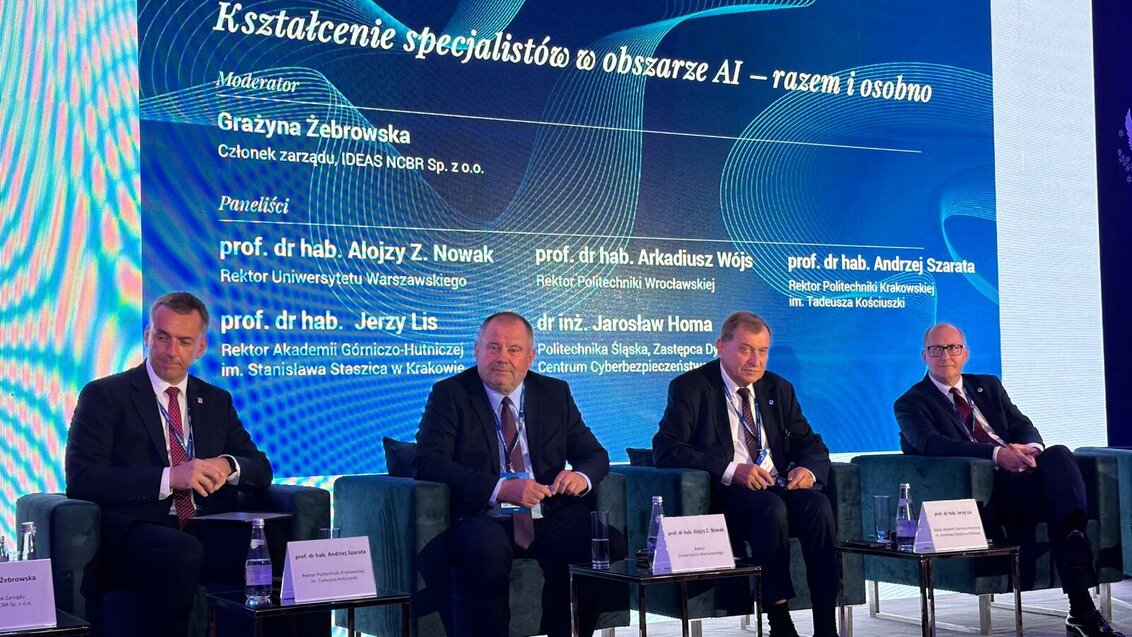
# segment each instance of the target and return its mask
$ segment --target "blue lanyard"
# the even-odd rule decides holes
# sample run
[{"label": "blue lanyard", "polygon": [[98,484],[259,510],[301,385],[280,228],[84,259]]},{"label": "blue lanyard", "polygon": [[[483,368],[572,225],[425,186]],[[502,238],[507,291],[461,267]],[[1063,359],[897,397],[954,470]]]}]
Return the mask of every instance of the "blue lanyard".
[{"label": "blue lanyard", "polygon": [[504,454],[504,459],[502,463],[506,467],[509,472],[514,470],[510,462],[510,457],[516,445],[519,444],[520,433],[523,429],[525,424],[525,385],[520,394],[519,409],[518,418],[516,422],[516,431],[513,440],[508,444],[503,435],[501,421],[498,412],[492,411],[496,426],[498,438],[502,446],[502,450]]},{"label": "blue lanyard", "polygon": [[756,464],[760,464],[767,455],[768,451],[763,442],[761,434],[762,428],[761,408],[757,396],[751,391],[754,408],[755,423],[753,431],[751,424],[747,422],[742,412],[741,406],[735,404],[734,392],[730,392],[724,389],[728,404],[735,412],[738,420],[743,428],[755,438],[759,449],[758,457],[755,460]]},{"label": "blue lanyard", "polygon": [[172,437],[176,442],[185,452],[187,459],[193,459],[193,440],[191,424],[191,415],[186,406],[186,423],[188,430],[187,437],[183,432],[179,433],[173,428],[168,411],[159,399],[158,404],[162,416],[165,422],[167,430],[172,434]]}]

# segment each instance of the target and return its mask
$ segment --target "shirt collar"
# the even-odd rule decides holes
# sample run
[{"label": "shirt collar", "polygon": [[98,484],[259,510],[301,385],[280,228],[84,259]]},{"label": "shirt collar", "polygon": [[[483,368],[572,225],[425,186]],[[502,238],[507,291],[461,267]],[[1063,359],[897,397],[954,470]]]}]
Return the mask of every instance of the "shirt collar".
[{"label": "shirt collar", "polygon": [[[721,366],[722,377],[728,396],[735,395],[737,391],[740,387],[737,382],[732,379],[724,368]],[[753,384],[748,385],[742,386],[748,388],[752,396],[755,394]]]},{"label": "shirt collar", "polygon": [[187,396],[187,375],[178,384],[174,385],[160,378],[153,369],[148,358],[145,361],[145,367],[155,394],[161,400],[165,400],[165,392],[168,387],[173,386],[179,387],[181,396]]},{"label": "shirt collar", "polygon": [[[951,397],[951,386],[940,382],[934,377],[929,374],[928,377],[937,388],[950,399]],[[962,377],[962,375],[954,386],[960,394],[965,396]]]},{"label": "shirt collar", "polygon": [[[492,389],[485,384],[484,388],[486,392],[494,414],[498,416],[504,395]],[[520,383],[508,396],[517,411],[520,408],[524,384]]]}]

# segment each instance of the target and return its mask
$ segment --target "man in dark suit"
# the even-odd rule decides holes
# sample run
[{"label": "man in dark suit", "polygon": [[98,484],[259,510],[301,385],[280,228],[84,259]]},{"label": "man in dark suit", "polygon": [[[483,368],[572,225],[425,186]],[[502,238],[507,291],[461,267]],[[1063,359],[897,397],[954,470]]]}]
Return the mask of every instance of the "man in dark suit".
[{"label": "man in dark suit", "polygon": [[836,636],[835,609],[837,586],[834,520],[830,503],[821,491],[831,467],[827,448],[803,416],[791,383],[765,369],[772,335],[764,319],[748,312],[735,312],[724,321],[716,346],[719,358],[674,379],[669,386],[667,405],[652,443],[656,466],[700,469],[711,474],[713,512],[723,512],[736,552],[743,552],[742,542],[749,543],[754,561],[763,566],[763,601],[773,637],[797,636],[785,602],[795,594],[790,576],[788,539],[798,536],[806,563],[816,636]]},{"label": "man in dark suit", "polygon": [[[533,330],[528,322],[516,313],[502,312],[483,321],[474,348],[476,366],[433,385],[417,435],[418,451],[413,464],[415,478],[450,485],[453,521],[449,533],[449,559],[452,565],[453,609],[448,634],[507,636],[509,620],[508,579],[514,555],[538,558],[545,572],[543,631],[552,636],[570,634],[568,564],[590,561],[590,513],[581,500],[608,474],[609,455],[586,426],[565,382],[528,371],[535,355]],[[597,620],[593,604],[582,604],[581,634],[591,633]]]},{"label": "man in dark suit", "polygon": [[93,501],[101,507],[104,576],[111,587],[135,590],[149,597],[135,626],[138,635],[185,635],[197,582],[213,573],[240,581],[248,532],[234,545],[205,528],[195,529],[191,519],[197,515],[234,509],[236,490],[263,490],[271,483],[272,469],[265,455],[259,451],[237,416],[230,393],[188,375],[188,367],[205,352],[208,313],[204,303],[189,293],[165,294],[153,304],[144,337],[148,355],[142,366],[88,383],[79,395],[68,436],[65,464],[68,497]]},{"label": "man in dark suit", "polygon": [[1070,450],[1060,445],[1047,448],[1033,423],[1012,403],[998,377],[961,373],[970,355],[961,329],[943,322],[926,330],[920,356],[929,368],[926,376],[895,401],[894,409],[899,425],[903,453],[930,456],[961,456],[991,459],[997,468],[991,509],[1006,527],[1008,536],[1026,532],[1043,519],[1049,526],[1053,557],[1070,604],[1070,613],[1066,621],[1067,633],[1083,637],[1119,635],[1096,609],[1087,589],[1097,583],[1090,542],[1085,534],[1087,508],[1084,481]]}]

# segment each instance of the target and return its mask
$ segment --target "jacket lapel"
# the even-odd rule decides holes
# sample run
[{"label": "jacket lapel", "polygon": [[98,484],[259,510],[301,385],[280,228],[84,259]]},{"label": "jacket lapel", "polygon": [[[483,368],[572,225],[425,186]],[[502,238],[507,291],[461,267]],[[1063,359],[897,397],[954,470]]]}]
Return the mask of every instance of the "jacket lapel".
[{"label": "jacket lapel", "polygon": [[471,373],[466,377],[465,386],[473,412],[480,423],[480,429],[492,460],[492,466],[485,470],[497,473],[501,465],[500,461],[497,429],[494,415],[484,387],[476,369],[472,368]]},{"label": "jacket lapel", "polygon": [[1005,442],[1010,443],[1005,434],[1005,428],[998,418],[999,411],[996,405],[992,403],[990,392],[985,391],[981,383],[976,378],[964,374],[963,379],[966,391],[982,416],[995,434]]},{"label": "jacket lapel", "polygon": [[763,446],[771,450],[776,466],[779,460],[784,460],[785,453],[782,438],[782,425],[778,420],[776,407],[773,403],[773,397],[770,391],[770,384],[764,377],[755,383],[754,387],[756,396],[759,402],[758,407],[762,421],[764,433],[766,438],[763,442]]},{"label": "jacket lapel", "polygon": [[[969,432],[965,424],[959,416],[952,400],[941,392],[927,374],[920,384],[921,391],[926,395],[928,399],[947,415],[947,420],[953,428],[951,438],[962,440],[971,440]],[[964,385],[966,386],[967,380],[965,376]]]},{"label": "jacket lapel", "polygon": [[207,407],[200,396],[200,390],[199,381],[190,375],[186,390],[186,411],[189,421],[189,433],[191,437],[193,456],[209,458],[218,455],[222,445],[215,444],[210,435],[211,431],[207,425]]},{"label": "jacket lapel", "polygon": [[734,456],[734,448],[730,421],[728,415],[728,398],[726,394],[727,390],[722,378],[723,371],[717,358],[714,364],[716,368],[714,373],[708,375],[710,391],[709,400],[711,415],[719,446],[724,451],[724,457],[730,461]]},{"label": "jacket lapel", "polygon": [[144,363],[135,369],[131,376],[131,398],[143,428],[150,438],[155,448],[158,457],[163,459],[166,464],[169,462],[166,437],[161,420],[159,406]]},{"label": "jacket lapel", "polygon": [[541,449],[543,429],[541,425],[544,421],[541,415],[542,403],[530,380],[532,376],[528,375],[524,381],[523,393],[525,404],[525,412],[522,425],[525,430],[533,477],[539,475],[540,468],[538,462],[541,455]]}]

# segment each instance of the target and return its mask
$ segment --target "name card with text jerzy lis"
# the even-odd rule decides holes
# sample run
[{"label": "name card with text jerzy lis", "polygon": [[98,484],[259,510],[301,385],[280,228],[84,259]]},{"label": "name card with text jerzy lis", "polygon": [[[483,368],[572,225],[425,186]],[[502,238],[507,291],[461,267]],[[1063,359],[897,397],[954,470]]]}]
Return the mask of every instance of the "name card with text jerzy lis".
[{"label": "name card with text jerzy lis", "polygon": [[660,529],[652,566],[653,573],[675,573],[736,567],[725,520],[722,514],[692,516],[662,517]]},{"label": "name card with text jerzy lis", "polygon": [[927,501],[922,503],[913,552],[922,553],[945,551],[954,551],[989,548],[975,499]]},{"label": "name card with text jerzy lis", "polygon": [[56,623],[56,616],[51,565],[50,559],[4,562],[0,563],[0,631],[25,628],[54,627]]},{"label": "name card with text jerzy lis", "polygon": [[284,571],[281,598],[298,602],[327,601],[377,595],[368,537],[340,538],[288,542]]}]

